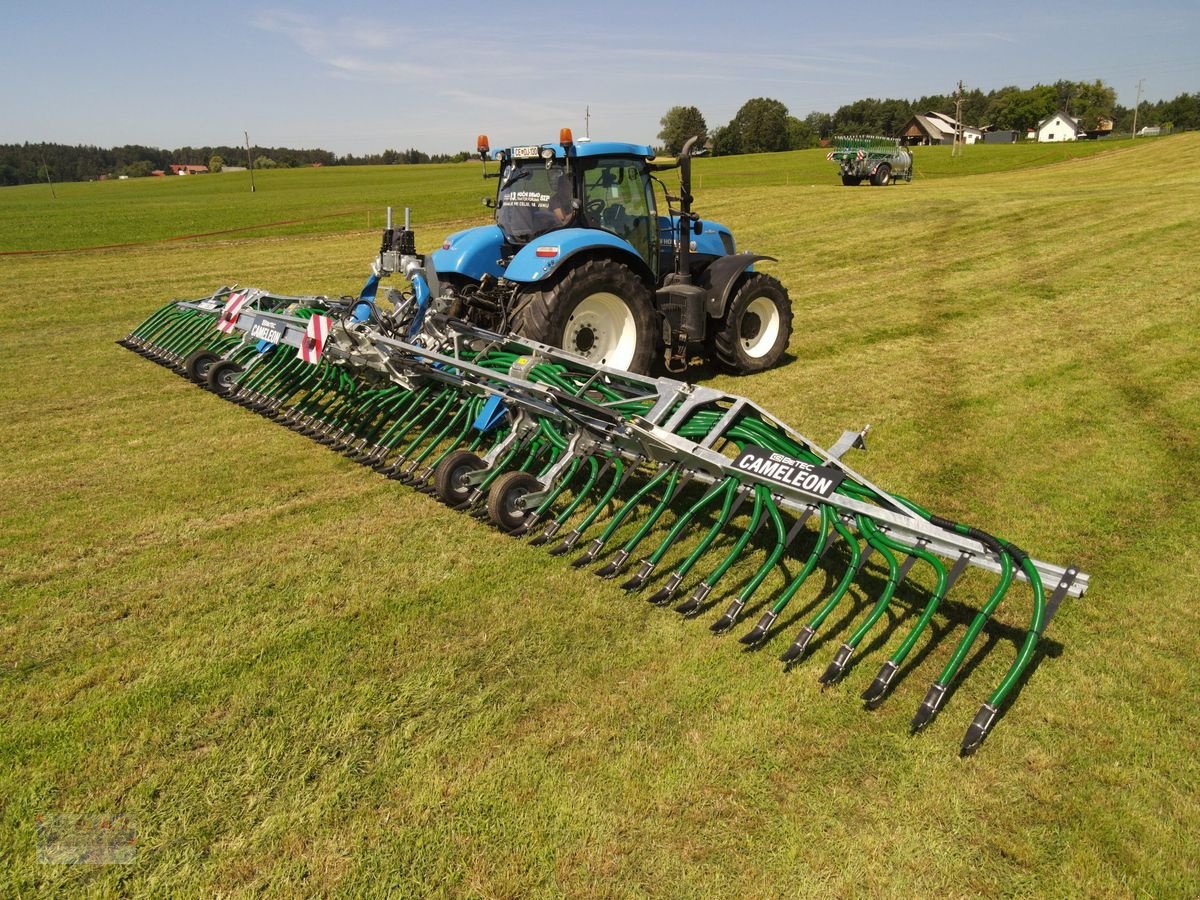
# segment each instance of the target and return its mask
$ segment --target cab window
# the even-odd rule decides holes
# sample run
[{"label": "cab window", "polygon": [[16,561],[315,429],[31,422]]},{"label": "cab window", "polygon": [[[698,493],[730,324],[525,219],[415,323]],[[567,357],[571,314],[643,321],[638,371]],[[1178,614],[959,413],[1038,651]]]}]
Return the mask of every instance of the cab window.
[{"label": "cab window", "polygon": [[652,186],[637,163],[628,159],[600,158],[590,162],[583,175],[584,189],[584,212],[589,226],[606,230],[629,242],[650,267],[655,268],[657,243],[653,219],[653,203]]}]

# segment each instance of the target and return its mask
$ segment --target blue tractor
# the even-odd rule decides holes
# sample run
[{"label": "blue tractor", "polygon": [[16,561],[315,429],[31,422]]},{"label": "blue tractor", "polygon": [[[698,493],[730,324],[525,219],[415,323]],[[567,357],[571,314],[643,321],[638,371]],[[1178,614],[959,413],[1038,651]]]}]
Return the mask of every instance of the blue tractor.
[{"label": "blue tractor", "polygon": [[[627,143],[573,140],[569,129],[563,129],[559,142],[491,151],[485,136],[479,138],[478,149],[486,177],[498,178],[497,195],[484,201],[495,210],[495,223],[452,233],[431,257],[451,314],[497,331],[516,333],[613,367],[646,374],[660,357],[670,372],[682,372],[693,357],[704,356],[731,373],[754,373],[774,366],[787,348],[793,323],[788,293],[777,279],[754,270],[755,263],[772,257],[736,252],[733,235],[725,226],[701,219],[691,211],[690,162],[696,137],[687,142],[676,162],[656,163],[651,147]],[[679,197],[667,193],[668,215],[658,214],[654,186],[657,171],[680,168]],[[499,172],[488,171],[487,160],[499,162]]]}]

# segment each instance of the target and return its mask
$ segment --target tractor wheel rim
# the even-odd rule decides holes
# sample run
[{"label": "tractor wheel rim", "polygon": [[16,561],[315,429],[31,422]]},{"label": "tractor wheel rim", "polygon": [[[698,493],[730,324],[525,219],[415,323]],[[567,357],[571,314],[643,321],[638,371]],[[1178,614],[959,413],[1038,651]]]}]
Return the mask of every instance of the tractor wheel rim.
[{"label": "tractor wheel rim", "polygon": [[564,331],[563,348],[594,362],[600,362],[616,368],[627,369],[635,357],[637,341],[636,327],[632,311],[622,299],[611,293],[595,293],[582,300],[570,315]]},{"label": "tractor wheel rim", "polygon": [[[756,359],[765,356],[774,346],[780,331],[781,320],[779,310],[770,297],[760,296],[751,300],[743,314],[742,325],[739,331],[742,348],[746,355]],[[752,317],[757,320],[757,328],[747,328]]]}]

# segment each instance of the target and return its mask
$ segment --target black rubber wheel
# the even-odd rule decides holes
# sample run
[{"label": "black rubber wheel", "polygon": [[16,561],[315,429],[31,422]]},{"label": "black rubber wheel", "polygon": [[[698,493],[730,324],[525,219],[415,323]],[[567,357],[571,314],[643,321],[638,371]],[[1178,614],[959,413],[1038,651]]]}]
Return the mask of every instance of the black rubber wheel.
[{"label": "black rubber wheel", "polygon": [[891,179],[891,168],[889,164],[883,163],[877,168],[875,173],[871,178],[872,185],[879,186],[887,185]]},{"label": "black rubber wheel", "polygon": [[204,349],[200,349],[189,355],[184,363],[184,370],[186,375],[191,381],[201,384],[206,383],[208,372],[212,365],[221,358],[217,353]]},{"label": "black rubber wheel", "polygon": [[748,374],[762,371],[776,364],[788,346],[792,330],[792,310],[787,291],[777,279],[761,273],[745,273],[740,279],[714,334],[711,347],[714,358],[723,368],[734,374]]},{"label": "black rubber wheel", "polygon": [[486,466],[482,460],[470,451],[460,450],[450,454],[438,464],[434,474],[434,485],[437,496],[444,502],[452,506],[465,502],[473,491],[472,487],[464,483],[465,476]]},{"label": "black rubber wheel", "polygon": [[591,259],[572,266],[552,284],[544,288],[526,291],[517,296],[511,325],[513,333],[578,354],[591,361],[640,374],[648,373],[658,347],[659,336],[650,288],[628,267],[611,259]]},{"label": "black rubber wheel", "polygon": [[843,175],[841,178],[843,186],[859,186],[863,179],[855,176]]},{"label": "black rubber wheel", "polygon": [[208,369],[206,377],[207,386],[216,393],[224,395],[231,393],[236,386],[237,376],[243,371],[243,367],[234,361],[226,359],[222,359],[211,364]]},{"label": "black rubber wheel", "polygon": [[487,498],[487,511],[492,522],[506,532],[513,532],[524,524],[533,511],[520,505],[520,500],[530,493],[542,490],[542,486],[538,479],[529,473],[521,471],[513,471],[500,476],[492,485]]}]

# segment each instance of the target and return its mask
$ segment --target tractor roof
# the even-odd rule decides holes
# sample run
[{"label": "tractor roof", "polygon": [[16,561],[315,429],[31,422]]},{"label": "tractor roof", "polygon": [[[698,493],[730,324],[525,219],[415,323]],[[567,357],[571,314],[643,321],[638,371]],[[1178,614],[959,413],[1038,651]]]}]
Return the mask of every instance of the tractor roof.
[{"label": "tractor roof", "polygon": [[[655,151],[651,146],[624,142],[580,140],[571,144],[571,155],[580,158],[603,156],[627,156],[648,159],[655,156]],[[561,143],[556,142],[537,145],[541,149],[553,149],[556,158],[562,158],[568,155]],[[504,153],[513,157],[513,151],[518,145],[504,149]]]}]

